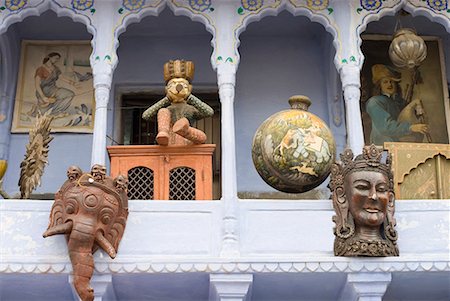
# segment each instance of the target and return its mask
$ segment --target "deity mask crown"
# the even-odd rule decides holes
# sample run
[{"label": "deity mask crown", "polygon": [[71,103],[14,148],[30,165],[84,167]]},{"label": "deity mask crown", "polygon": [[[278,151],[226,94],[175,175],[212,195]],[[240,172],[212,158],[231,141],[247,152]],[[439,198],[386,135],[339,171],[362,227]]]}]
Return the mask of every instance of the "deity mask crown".
[{"label": "deity mask crown", "polygon": [[[340,155],[341,161],[333,165],[331,171],[332,175],[330,183],[330,188],[333,190],[339,186],[342,186],[345,178],[349,173],[357,171],[374,171],[382,173],[389,179],[393,178],[391,169],[392,163],[391,155],[388,154],[384,164],[382,161],[382,156],[383,150],[377,148],[374,144],[370,145],[364,146],[362,154],[357,156],[353,161],[354,154],[351,149],[347,149]],[[393,189],[393,181],[389,180],[389,187],[392,192]]]},{"label": "deity mask crown", "polygon": [[169,81],[174,78],[183,78],[187,80],[191,83],[193,79],[194,75],[194,64],[192,61],[178,60],[171,60],[164,64],[164,79],[166,83]]}]

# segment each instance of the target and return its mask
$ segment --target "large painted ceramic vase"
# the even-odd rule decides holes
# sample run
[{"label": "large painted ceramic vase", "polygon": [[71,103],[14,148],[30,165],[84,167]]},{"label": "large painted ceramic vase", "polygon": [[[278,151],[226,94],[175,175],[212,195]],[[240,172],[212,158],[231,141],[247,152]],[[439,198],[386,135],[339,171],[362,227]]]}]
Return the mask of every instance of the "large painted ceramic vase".
[{"label": "large painted ceramic vase", "polygon": [[253,162],[259,174],[267,184],[280,191],[291,193],[299,193],[308,191],[320,185],[328,176],[335,158],[335,142],[330,130],[321,119],[307,110],[311,103],[310,98],[300,95],[290,97],[289,102],[291,109],[278,112],[266,119],[256,132],[253,140],[252,153]]}]

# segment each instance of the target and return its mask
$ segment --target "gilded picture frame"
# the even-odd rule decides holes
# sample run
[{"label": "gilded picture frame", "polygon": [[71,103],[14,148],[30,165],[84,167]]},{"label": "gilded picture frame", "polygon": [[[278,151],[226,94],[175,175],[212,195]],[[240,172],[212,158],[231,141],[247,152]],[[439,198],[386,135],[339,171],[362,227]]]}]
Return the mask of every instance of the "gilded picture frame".
[{"label": "gilded picture frame", "polygon": [[[398,135],[387,133],[384,139],[377,139],[372,132],[373,127],[377,126],[372,120],[368,107],[369,100],[378,93],[376,87],[373,81],[374,75],[373,65],[381,65],[386,66],[385,73],[397,74],[395,79],[399,84],[398,94],[402,99],[412,82],[411,70],[402,70],[394,66],[389,57],[388,50],[393,36],[379,35],[362,35],[363,41],[361,47],[365,60],[361,72],[361,110],[365,143],[369,144],[374,143],[382,148],[385,142],[401,142],[428,143],[430,139],[432,143],[448,144],[450,140],[450,106],[448,86],[446,75],[444,54],[440,37],[422,36],[427,46],[427,57],[418,68],[417,76],[418,80],[412,91],[412,100],[421,99],[423,118],[428,127],[429,136],[418,133],[413,133]],[[416,120],[411,120],[412,123],[420,123],[417,110],[414,113]],[[393,127],[397,126],[393,117]],[[390,131],[385,127],[383,131]],[[379,116],[372,113],[374,117]]]},{"label": "gilded picture frame", "polygon": [[90,41],[48,41],[24,40],[22,43],[12,126],[11,133],[27,133],[34,125],[36,116],[45,114],[54,116],[51,126],[52,132],[93,133],[95,103],[92,71],[89,58],[92,52]]}]

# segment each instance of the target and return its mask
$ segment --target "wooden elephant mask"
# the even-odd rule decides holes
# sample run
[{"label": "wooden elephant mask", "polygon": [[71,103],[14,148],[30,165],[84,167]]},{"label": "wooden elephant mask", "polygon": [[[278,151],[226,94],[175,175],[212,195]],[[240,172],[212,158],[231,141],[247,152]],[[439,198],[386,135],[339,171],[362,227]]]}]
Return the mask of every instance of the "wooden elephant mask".
[{"label": "wooden elephant mask", "polygon": [[70,259],[73,267],[75,289],[83,301],[90,301],[94,299],[94,293],[89,283],[94,271],[93,254],[100,246],[111,258],[115,258],[119,244],[124,232],[128,214],[127,183],[126,177],[120,175],[113,180],[100,171],[106,170],[100,165],[94,165],[90,173],[82,173],[78,167],[70,166],[67,172],[68,179],[62,186],[55,196],[55,201],[51,209],[49,227],[43,235],[45,237],[57,234],[66,234]]}]

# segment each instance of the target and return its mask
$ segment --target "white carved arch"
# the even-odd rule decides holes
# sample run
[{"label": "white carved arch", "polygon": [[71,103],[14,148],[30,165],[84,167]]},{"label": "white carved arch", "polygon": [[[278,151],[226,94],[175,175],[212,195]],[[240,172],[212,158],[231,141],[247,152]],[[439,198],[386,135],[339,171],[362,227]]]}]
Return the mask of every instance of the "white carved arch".
[{"label": "white carved arch", "polygon": [[394,16],[399,10],[403,9],[409,13],[414,17],[419,16],[424,16],[432,22],[437,23],[445,27],[446,31],[450,33],[450,19],[444,15],[434,12],[431,8],[427,7],[420,7],[416,6],[407,0],[402,0],[392,7],[387,7],[383,8],[376,12],[367,15],[363,18],[361,23],[356,28],[356,36],[358,48],[358,54],[361,58],[359,61],[359,68],[361,68],[364,61],[364,55],[361,50],[361,46],[362,42],[361,34],[365,31],[369,23],[377,21],[386,16]]},{"label": "white carved arch", "polygon": [[450,33],[450,18],[447,16],[434,12],[432,9],[424,7],[418,7],[414,5],[410,2],[404,1],[406,2],[404,5],[403,9],[409,13],[414,17],[419,16],[423,16],[430,20],[431,22],[440,24],[441,25],[445,28],[448,33]]},{"label": "white carved arch", "polygon": [[202,23],[205,27],[207,32],[211,33],[212,37],[210,44],[213,49],[211,58],[211,62],[213,69],[216,69],[216,60],[213,58],[217,48],[216,45],[216,30],[213,24],[215,23],[213,21],[208,15],[197,12],[194,12],[192,9],[180,6],[177,5],[175,1],[171,1],[168,5],[176,16],[182,15],[188,17],[193,21]]},{"label": "white carved arch", "polygon": [[32,16],[39,16],[44,12],[48,10],[52,10],[56,13],[58,17],[67,17],[71,18],[74,22],[78,22],[86,25],[88,32],[92,34],[95,38],[96,30],[94,26],[93,26],[90,18],[76,11],[60,5],[57,0],[48,1],[42,0],[40,3],[34,6],[26,6],[22,9],[16,13],[11,13],[5,16],[2,23],[0,25],[0,34],[3,34],[7,30],[9,26],[15,23],[23,21],[26,18]]},{"label": "white carved arch", "polygon": [[339,59],[341,50],[341,43],[339,40],[338,30],[336,25],[332,24],[329,19],[322,15],[317,13],[310,9],[306,7],[296,7],[290,3],[282,2],[281,4],[275,7],[267,7],[262,9],[259,13],[255,14],[250,14],[243,19],[240,25],[235,28],[234,33],[236,41],[234,50],[236,54],[237,62],[238,63],[240,59],[238,48],[240,44],[240,34],[245,31],[248,25],[253,22],[259,21],[265,17],[270,16],[278,16],[278,14],[285,10],[289,12],[294,16],[303,16],[307,17],[310,21],[318,23],[322,25],[325,29],[328,32],[332,35],[333,39],[332,43],[336,51],[334,62],[337,69],[340,65]]},{"label": "white carved arch", "polygon": [[[175,16],[185,16],[189,17],[192,21],[201,23],[205,25],[207,31],[211,33],[213,37],[211,41],[211,45],[214,50],[215,44],[215,30],[213,25],[213,21],[208,17],[203,14],[194,11],[186,7],[176,4],[175,0],[169,1],[162,1],[154,6],[150,7],[145,7],[137,12],[131,12],[126,15],[120,20],[120,24],[115,28],[114,33],[114,46],[113,44],[114,56],[118,55],[117,54],[117,50],[120,44],[119,37],[122,33],[126,31],[127,27],[132,24],[140,22],[144,18],[150,16],[158,16],[163,10],[166,6],[173,12]],[[117,66],[118,60],[116,59],[113,64],[113,69]]]},{"label": "white carved arch", "polygon": [[53,0],[49,1],[43,0],[41,2],[33,6],[30,5],[26,6],[17,12],[8,14],[4,17],[3,21],[0,25],[0,35],[4,33],[8,30],[9,26],[15,23],[22,21],[28,17],[35,16],[39,16],[46,11],[50,10],[56,13],[57,17],[69,17],[75,22],[81,23],[86,25],[87,31],[93,35],[93,37],[91,41],[91,45],[93,49],[93,53],[95,53],[95,46],[96,28],[93,26],[92,21],[89,17],[80,13],[75,10],[65,7],[61,6],[58,2],[58,0]]}]

